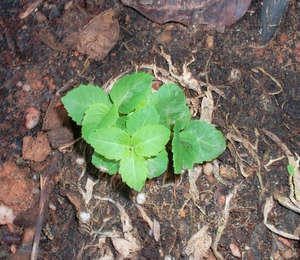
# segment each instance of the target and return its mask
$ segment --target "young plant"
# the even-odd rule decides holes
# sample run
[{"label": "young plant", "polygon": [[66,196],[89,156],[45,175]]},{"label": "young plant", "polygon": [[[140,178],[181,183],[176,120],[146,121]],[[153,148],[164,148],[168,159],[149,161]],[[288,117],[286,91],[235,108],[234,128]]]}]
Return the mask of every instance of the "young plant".
[{"label": "young plant", "polygon": [[172,152],[174,173],[179,174],[184,170],[192,168],[194,164],[213,160],[223,153],[226,147],[225,140],[221,132],[212,125],[200,120],[191,120],[191,115],[186,103],[186,98],[180,87],[172,83],[162,85],[157,92],[152,93],[152,76],[141,72],[126,75],[116,82],[108,96],[101,88],[91,85],[81,85],[69,92],[62,99],[63,104],[71,117],[77,124],[82,126],[82,137],[95,149],[92,158],[92,162],[97,168],[104,169],[110,174],[119,173],[126,184],[135,190],[140,191],[148,178],[158,177],[165,172],[168,166],[168,153]]}]

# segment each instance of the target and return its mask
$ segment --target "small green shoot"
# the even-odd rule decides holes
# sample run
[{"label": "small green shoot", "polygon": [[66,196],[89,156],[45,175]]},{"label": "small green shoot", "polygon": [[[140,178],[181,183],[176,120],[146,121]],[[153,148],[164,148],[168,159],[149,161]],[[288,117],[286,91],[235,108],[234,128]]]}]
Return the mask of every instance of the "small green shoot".
[{"label": "small green shoot", "polygon": [[287,166],[287,170],[290,176],[293,176],[295,172],[295,170],[293,166],[289,164]]},{"label": "small green shoot", "polygon": [[174,173],[179,174],[184,170],[192,168],[194,164],[213,160],[223,153],[226,147],[225,139],[220,131],[210,124],[199,120],[191,120],[191,116],[184,93],[178,85],[172,83],[162,85],[158,91],[152,94],[152,76],[141,72],[126,75],[116,82],[109,95],[97,86],[87,85],[81,85],[69,92],[61,99],[70,116],[78,125],[82,126],[82,137],[95,149],[92,158],[92,163],[98,168],[107,172],[112,175],[118,173],[122,176],[122,180],[130,187],[138,191],[142,189],[147,179],[158,177],[165,172],[168,166],[169,154],[172,153]]}]

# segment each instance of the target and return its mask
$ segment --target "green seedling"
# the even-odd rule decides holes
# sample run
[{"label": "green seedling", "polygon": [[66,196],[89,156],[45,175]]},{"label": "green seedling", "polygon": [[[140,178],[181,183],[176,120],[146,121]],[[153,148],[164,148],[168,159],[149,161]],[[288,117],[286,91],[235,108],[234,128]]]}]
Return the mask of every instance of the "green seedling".
[{"label": "green seedling", "polygon": [[184,93],[177,84],[163,84],[157,92],[152,93],[152,76],[141,72],[126,75],[116,82],[108,95],[99,87],[91,85],[81,85],[67,93],[62,99],[64,105],[70,116],[78,125],[82,126],[82,137],[95,149],[92,158],[92,162],[98,169],[105,169],[110,175],[118,173],[122,176],[122,180],[130,187],[138,191],[142,189],[147,179],[158,177],[166,171],[168,164],[169,153],[173,155],[173,166],[175,174],[180,174],[183,170],[192,168],[194,164],[212,160],[218,157],[226,148],[225,139],[220,131],[210,124],[199,120],[191,120],[191,116]]},{"label": "green seedling", "polygon": [[287,166],[287,170],[290,176],[293,176],[295,172],[295,170],[293,166],[294,165],[288,164]]}]

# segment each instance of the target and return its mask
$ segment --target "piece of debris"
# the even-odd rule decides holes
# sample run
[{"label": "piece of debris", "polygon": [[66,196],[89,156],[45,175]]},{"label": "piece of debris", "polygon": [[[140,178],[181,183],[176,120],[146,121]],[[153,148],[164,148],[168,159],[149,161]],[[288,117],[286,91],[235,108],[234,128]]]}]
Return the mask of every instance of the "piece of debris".
[{"label": "piece of debris", "polygon": [[213,97],[211,91],[209,90],[208,89],[205,93],[205,95],[202,100],[201,104],[200,119],[200,120],[204,121],[208,123],[212,123],[212,121],[213,111],[215,110]]},{"label": "piece of debris", "polygon": [[119,253],[121,258],[119,259],[130,258],[136,256],[137,254],[141,249],[141,243],[137,232],[133,227],[131,221],[131,220],[123,207],[117,202],[109,198],[102,198],[98,196],[95,196],[95,199],[101,200],[108,201],[112,203],[119,209],[122,225],[124,238],[116,236],[111,237],[112,242],[114,247],[118,253]]},{"label": "piece of debris", "polygon": [[206,38],[206,44],[209,49],[213,49],[214,47],[214,36],[210,35],[209,34]]},{"label": "piece of debris", "polygon": [[220,240],[224,230],[226,227],[228,223],[229,218],[229,214],[232,207],[232,199],[236,196],[238,188],[239,188],[240,184],[239,184],[235,186],[234,186],[233,190],[226,196],[225,207],[224,205],[223,215],[220,219],[220,223],[218,227],[216,236],[214,241],[212,244],[212,248],[213,252],[217,259],[225,260],[224,259],[224,258],[218,250],[218,244]]},{"label": "piece of debris", "polygon": [[43,1],[44,0],[37,0],[33,1],[30,1],[32,2],[28,4],[25,11],[19,14],[19,18],[22,19],[24,19],[32,13]]},{"label": "piece of debris", "polygon": [[172,40],[172,28],[168,28],[170,27],[167,28],[158,35],[156,39],[158,43],[165,44],[169,44]]},{"label": "piece of debris", "polygon": [[300,237],[297,235],[291,234],[284,231],[282,231],[278,229],[273,225],[269,223],[268,224],[267,218],[268,220],[268,216],[274,205],[274,202],[273,197],[269,197],[268,199],[267,197],[265,204],[263,213],[264,217],[264,224],[268,229],[277,234],[281,236],[289,239],[300,240]]},{"label": "piece of debris", "polygon": [[49,154],[50,154],[51,150],[47,137],[47,135],[42,132],[38,132],[36,139],[30,136],[26,136],[23,138],[22,155],[23,159],[27,160],[31,160],[36,162],[40,162],[45,160]]},{"label": "piece of debris", "polygon": [[205,225],[195,234],[190,238],[184,251],[186,253],[185,254],[189,256],[189,260],[196,260],[203,259],[203,257],[207,257],[212,241],[212,240],[211,236],[207,233],[209,225]]},{"label": "piece of debris", "polygon": [[0,171],[0,224],[6,224],[14,222],[15,217],[31,208],[36,204],[37,198],[35,195],[35,186],[33,182],[28,179],[28,172],[25,168],[24,170],[17,167],[13,161],[9,161],[5,163]]},{"label": "piece of debris", "polygon": [[232,243],[231,242],[230,247],[229,245],[232,255],[238,258],[242,258],[240,257],[242,256],[239,248],[236,244]]},{"label": "piece of debris", "polygon": [[44,213],[48,200],[49,197],[60,178],[60,176],[64,170],[58,165],[57,164],[57,158],[58,157],[54,156],[51,161],[45,173],[45,174],[40,176],[40,192],[39,207],[37,219],[35,225],[35,229],[34,240],[32,245],[31,260],[38,260],[39,246],[44,217]]},{"label": "piece of debris", "polygon": [[220,176],[224,177],[226,179],[231,180],[229,179],[234,179],[238,177],[238,174],[235,168],[228,165],[222,165],[224,164],[220,165],[219,170]]},{"label": "piece of debris", "polygon": [[289,179],[290,193],[288,198],[285,198],[281,196],[275,195],[275,198],[284,206],[291,209],[295,208],[294,212],[299,212],[300,210],[300,157],[297,153],[293,154],[289,149],[276,135],[265,129],[263,129],[264,133],[269,137],[276,143],[279,145],[279,146],[283,151],[288,159],[288,166],[292,169],[293,173],[289,173]]},{"label": "piece of debris", "polygon": [[220,175],[220,171],[219,162],[216,158],[214,161],[213,159],[213,172],[214,178],[218,180],[221,183],[226,186],[229,186],[230,184],[227,180],[223,179]]},{"label": "piece of debris", "polygon": [[[242,134],[238,128],[234,125],[232,125],[232,131],[229,132],[226,136],[226,137],[230,143],[228,147],[232,154],[234,156],[237,163],[238,164],[242,175],[246,178],[250,176],[251,171],[247,171],[247,169],[243,159],[240,154],[239,149],[236,148],[236,143],[241,143],[243,146],[247,151],[249,155],[248,157],[253,159],[253,163],[251,164],[250,164],[251,160],[249,158],[248,163],[249,164],[254,168],[257,168],[256,173],[259,183],[261,191],[261,193],[264,193],[264,186],[261,174],[261,163],[260,159],[258,155],[258,140],[259,134],[256,128],[255,131],[256,139],[254,143],[249,140],[245,137]],[[254,162],[256,162],[256,165],[254,165]]]},{"label": "piece of debris", "polygon": [[56,37],[50,29],[46,28],[43,28],[39,31],[38,35],[39,39],[45,44],[52,49],[57,51],[66,52],[67,50],[67,49],[62,43],[58,41]]},{"label": "piece of debris", "polygon": [[117,42],[119,37],[119,24],[117,18],[118,12],[115,10],[108,10],[101,13],[90,20],[88,24],[83,27],[79,32],[75,32],[68,36],[64,41],[67,46],[73,49],[77,49],[77,51],[83,54],[87,54],[91,58],[99,61],[103,59],[107,55]]},{"label": "piece of debris", "polygon": [[3,204],[0,204],[0,225],[6,225],[13,224],[13,222],[16,216],[15,215],[12,209],[8,207]]},{"label": "piece of debris", "polygon": [[71,129],[67,127],[60,127],[51,130],[47,132],[47,135],[52,148],[56,149],[60,147],[73,141],[74,139],[73,133]]},{"label": "piece of debris", "polygon": [[31,129],[35,127],[39,123],[40,117],[40,112],[37,108],[33,107],[30,107],[26,109],[25,124],[25,125],[27,129]]},{"label": "piece of debris", "polygon": [[208,162],[207,162],[203,164],[203,173],[207,176],[211,176],[213,173],[213,167],[212,163]]},{"label": "piece of debris", "polygon": [[160,238],[160,224],[154,217],[153,222],[150,218],[146,213],[144,209],[139,205],[136,205],[141,215],[145,221],[146,221],[150,228],[150,233],[153,234],[154,239],[158,242]]},{"label": "piece of debris", "polygon": [[189,185],[190,183],[189,193],[190,193],[192,197],[194,202],[198,201],[199,199],[199,193],[200,193],[196,183],[198,179],[202,172],[202,168],[199,164],[199,166],[195,166],[193,169],[189,169],[188,171]]},{"label": "piece of debris", "polygon": [[229,26],[241,18],[246,12],[250,4],[251,0],[242,0],[238,1],[232,0],[221,0],[215,1],[211,0],[201,1],[197,0],[191,1],[183,1],[163,0],[160,1],[156,0],[152,1],[130,0],[121,0],[124,4],[137,10],[153,21],[161,24],[172,21],[178,22],[189,26],[195,25],[204,24],[211,28],[216,28],[219,32],[224,32],[225,26]]},{"label": "piece of debris", "polygon": [[42,82],[42,76],[43,76],[41,72],[40,72],[38,68],[34,68],[30,70],[27,70],[24,75],[27,81],[27,82],[33,90],[38,90],[43,88],[44,86]]},{"label": "piece of debris", "polygon": [[51,100],[47,109],[43,122],[42,130],[49,130],[61,127],[70,125],[70,119],[60,99],[60,96],[54,96]]}]

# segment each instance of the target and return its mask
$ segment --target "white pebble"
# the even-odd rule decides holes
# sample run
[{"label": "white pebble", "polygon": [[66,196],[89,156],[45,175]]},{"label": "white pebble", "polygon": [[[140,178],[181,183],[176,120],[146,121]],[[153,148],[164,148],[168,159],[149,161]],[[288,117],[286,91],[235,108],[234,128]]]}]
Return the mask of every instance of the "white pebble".
[{"label": "white pebble", "polygon": [[164,258],[164,260],[174,260],[174,258],[172,256],[168,255],[167,254]]},{"label": "white pebble", "polygon": [[22,88],[25,92],[29,92],[31,90],[31,86],[30,85],[26,83],[26,84],[23,85]]},{"label": "white pebble", "polygon": [[18,87],[22,87],[23,85],[24,84],[20,81],[18,81],[16,85]]},{"label": "white pebble", "polygon": [[79,157],[76,159],[76,163],[81,166],[85,163],[85,159],[83,157]]},{"label": "white pebble", "polygon": [[207,176],[209,176],[213,174],[213,165],[210,163],[205,163],[203,166],[203,173]]},{"label": "white pebble", "polygon": [[30,107],[26,109],[25,124],[25,125],[27,129],[31,129],[35,127],[39,122],[40,116],[40,111],[34,107]]},{"label": "white pebble", "polygon": [[15,218],[15,216],[12,209],[2,204],[1,206],[0,204],[0,225],[4,225],[13,223],[13,222]]},{"label": "white pebble", "polygon": [[145,193],[138,193],[137,197],[136,198],[137,203],[141,205],[145,203],[146,199],[146,197]]},{"label": "white pebble", "polygon": [[56,211],[56,207],[51,201],[49,204],[49,208],[54,211]]},{"label": "white pebble", "polygon": [[241,253],[239,248],[236,244],[232,243],[230,245],[230,249],[232,253],[232,255],[238,258],[241,258]]},{"label": "white pebble", "polygon": [[91,214],[88,212],[81,211],[79,214],[79,218],[82,223],[88,223],[91,217]]}]

